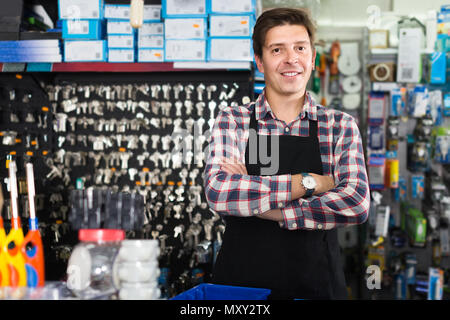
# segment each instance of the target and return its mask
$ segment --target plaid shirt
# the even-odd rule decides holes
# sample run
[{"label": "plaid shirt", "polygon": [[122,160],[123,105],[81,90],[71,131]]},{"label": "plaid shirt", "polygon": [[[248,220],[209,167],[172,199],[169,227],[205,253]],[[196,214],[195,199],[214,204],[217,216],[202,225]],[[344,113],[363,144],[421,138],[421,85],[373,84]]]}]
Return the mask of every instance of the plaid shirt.
[{"label": "plaid shirt", "polygon": [[[279,223],[280,227],[291,230],[300,229],[327,229],[364,223],[367,219],[370,203],[369,188],[362,143],[360,133],[354,118],[344,112],[326,108],[316,103],[307,92],[303,111],[290,125],[275,117],[265,97],[263,92],[255,102],[240,107],[227,107],[222,109],[215,121],[211,134],[211,139],[207,150],[205,170],[203,174],[206,198],[211,209],[223,215],[248,216],[257,215],[272,209],[280,209],[284,217],[284,221]],[[258,123],[258,134],[265,135],[271,134],[305,136],[309,135],[309,119],[318,121],[318,136],[324,175],[334,176],[335,188],[321,195],[291,200],[291,175],[258,176],[234,174],[232,175],[220,170],[220,164],[222,157],[236,159],[244,164],[246,146],[249,135],[250,114],[255,110]]]}]

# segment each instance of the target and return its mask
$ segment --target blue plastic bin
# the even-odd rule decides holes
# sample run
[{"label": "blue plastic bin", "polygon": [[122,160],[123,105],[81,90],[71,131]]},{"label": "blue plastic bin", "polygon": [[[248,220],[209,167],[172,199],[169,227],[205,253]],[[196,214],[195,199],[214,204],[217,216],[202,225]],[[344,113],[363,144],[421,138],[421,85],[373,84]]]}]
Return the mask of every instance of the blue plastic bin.
[{"label": "blue plastic bin", "polygon": [[271,292],[271,289],[256,288],[232,286],[211,284],[207,283],[202,283],[172,298],[171,300],[267,300],[267,298]]}]

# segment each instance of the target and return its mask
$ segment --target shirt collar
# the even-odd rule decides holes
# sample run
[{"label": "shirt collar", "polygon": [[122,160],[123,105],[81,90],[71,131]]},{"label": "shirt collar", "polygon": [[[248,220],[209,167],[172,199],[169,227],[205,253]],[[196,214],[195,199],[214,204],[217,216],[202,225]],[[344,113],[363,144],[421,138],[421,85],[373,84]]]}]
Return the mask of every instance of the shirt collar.
[{"label": "shirt collar", "polygon": [[[268,115],[274,119],[276,118],[272,111],[272,110],[265,96],[265,88],[262,93],[258,97],[255,103],[256,120],[260,120],[264,119]],[[317,103],[313,98],[308,91],[306,91],[304,105],[302,112],[300,115],[300,119],[304,119],[306,115],[308,119],[317,121]]]}]

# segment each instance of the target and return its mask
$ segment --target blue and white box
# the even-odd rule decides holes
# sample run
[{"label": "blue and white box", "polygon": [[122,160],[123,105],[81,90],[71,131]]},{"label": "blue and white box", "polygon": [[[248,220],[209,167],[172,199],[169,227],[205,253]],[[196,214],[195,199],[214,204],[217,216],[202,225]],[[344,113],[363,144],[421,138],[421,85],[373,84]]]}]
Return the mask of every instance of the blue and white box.
[{"label": "blue and white box", "polygon": [[70,20],[66,19],[62,21],[62,39],[91,39],[93,40],[102,39],[103,35],[102,28],[102,20],[92,20],[94,19],[87,20],[83,20],[79,19],[75,20]]},{"label": "blue and white box", "polygon": [[444,106],[443,113],[445,117],[450,117],[450,95],[449,93],[445,93],[444,95],[443,102]]},{"label": "blue and white box", "polygon": [[108,49],[109,48],[130,48],[130,49],[134,48],[134,45],[135,39],[134,35],[108,35],[107,40]]},{"label": "blue and white box", "polygon": [[141,48],[139,49],[138,50],[138,62],[163,62],[164,60],[164,49],[145,48]]},{"label": "blue and white box", "polygon": [[123,20],[130,19],[130,5],[119,4],[117,5],[109,4],[105,4],[104,9],[104,18],[107,19],[121,19]]},{"label": "blue and white box", "polygon": [[143,14],[143,20],[144,22],[155,21],[160,21],[161,19],[161,10],[162,6],[160,5],[144,5]]},{"label": "blue and white box", "polygon": [[125,63],[133,63],[134,61],[134,54],[135,50],[133,49],[112,48],[111,47],[108,51],[108,62]]},{"label": "blue and white box", "polygon": [[15,40],[1,41],[0,44],[0,48],[5,49],[3,48],[16,49],[21,49],[26,50],[32,48],[48,48],[59,47],[59,40],[55,39],[42,39],[40,40]]},{"label": "blue and white box", "polygon": [[206,61],[206,40],[175,40],[167,39],[165,43],[165,61]]},{"label": "blue and white box", "polygon": [[64,43],[64,62],[103,62],[107,60],[106,41],[104,40],[65,40]]},{"label": "blue and white box", "polygon": [[[57,56],[61,54],[61,51],[58,45],[50,47],[51,46],[35,47],[3,47],[3,45],[0,45],[0,55],[4,56],[7,55],[14,55],[21,54],[19,55],[40,56],[46,56],[44,55],[53,56]],[[23,40],[18,40],[21,41],[25,41]]]},{"label": "blue and white box", "polygon": [[256,4],[255,0],[209,0],[209,13],[230,14],[235,14],[252,13],[254,14],[256,10]]},{"label": "blue and white box", "polygon": [[253,15],[221,15],[213,14],[209,16],[209,37],[251,37],[253,32],[253,28],[255,23],[255,19]]},{"label": "blue and white box", "polygon": [[133,34],[133,30],[134,30],[131,25],[129,20],[107,20],[107,34],[129,34],[127,35]]},{"label": "blue and white box", "polygon": [[12,63],[33,62],[62,62],[62,57],[59,45],[58,40],[21,40],[19,41],[1,41],[0,48],[0,61],[7,63],[8,62]]},{"label": "blue and white box", "polygon": [[103,0],[58,0],[58,11],[59,19],[103,19]]},{"label": "blue and white box", "polygon": [[140,28],[138,30],[138,35],[164,35],[164,23],[162,22],[144,22]]},{"label": "blue and white box", "polygon": [[447,67],[446,64],[447,60],[446,53],[444,52],[433,52],[431,55],[431,68],[430,83],[439,84],[445,84],[446,80],[446,71]]},{"label": "blue and white box", "polygon": [[209,1],[205,0],[162,0],[162,18],[173,17],[207,17],[209,9],[207,5]]},{"label": "blue and white box", "polygon": [[208,61],[253,61],[253,57],[252,42],[251,38],[208,38]]},{"label": "blue and white box", "polygon": [[35,54],[20,52],[11,52],[0,50],[0,60],[3,63],[53,63],[62,62],[62,58],[61,54],[49,55],[51,54]]},{"label": "blue and white box", "polygon": [[163,48],[164,46],[164,36],[158,35],[139,35],[138,40],[138,48]]},{"label": "blue and white box", "polygon": [[165,38],[168,39],[206,39],[207,35],[207,20],[204,18],[168,18],[164,20]]},{"label": "blue and white box", "polygon": [[424,195],[425,180],[423,175],[416,174],[411,176],[411,195],[413,199],[423,199]]},{"label": "blue and white box", "polygon": [[55,39],[47,40],[31,40],[9,41],[1,41],[0,48],[0,61],[5,62],[61,62],[62,60],[61,51],[59,45],[59,40]]},{"label": "blue and white box", "polygon": [[439,268],[431,268],[430,266],[429,270],[428,287],[427,300],[442,300],[443,296],[444,280],[444,271]]}]

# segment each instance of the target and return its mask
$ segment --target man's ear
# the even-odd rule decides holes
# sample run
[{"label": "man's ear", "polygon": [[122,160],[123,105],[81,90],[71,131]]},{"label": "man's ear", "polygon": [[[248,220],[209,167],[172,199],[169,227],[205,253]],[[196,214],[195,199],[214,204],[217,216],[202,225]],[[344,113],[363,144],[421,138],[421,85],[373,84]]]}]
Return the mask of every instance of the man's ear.
[{"label": "man's ear", "polygon": [[255,54],[254,56],[257,67],[259,71],[259,72],[264,73],[264,69],[262,61],[262,58]]}]

